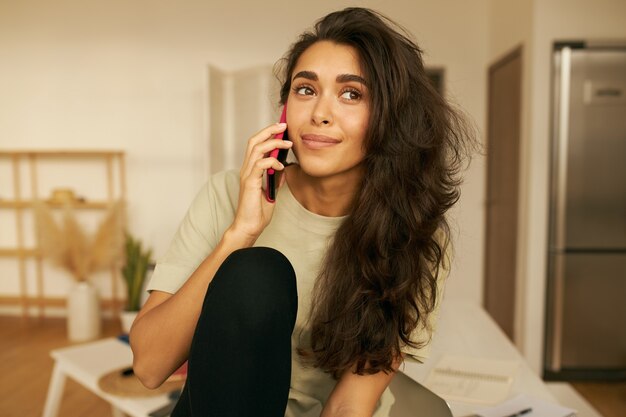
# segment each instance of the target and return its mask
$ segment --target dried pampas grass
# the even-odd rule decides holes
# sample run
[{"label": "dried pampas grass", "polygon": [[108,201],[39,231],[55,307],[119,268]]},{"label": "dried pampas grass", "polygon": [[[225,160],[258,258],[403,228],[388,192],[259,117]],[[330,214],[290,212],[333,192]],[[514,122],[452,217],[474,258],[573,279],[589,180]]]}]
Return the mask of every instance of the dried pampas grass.
[{"label": "dried pampas grass", "polygon": [[93,272],[110,267],[123,258],[125,239],[123,230],[124,220],[123,202],[118,201],[109,208],[92,239],[88,237],[78,222],[74,213],[69,205],[65,206],[61,227],[55,222],[51,209],[44,202],[36,202],[34,208],[35,219],[38,232],[39,247],[42,256],[58,266],[68,271],[78,281],[85,281]]},{"label": "dried pampas grass", "polygon": [[124,214],[122,202],[116,202],[108,211],[104,219],[101,223],[91,243],[91,255],[89,261],[88,269],[92,271],[103,269],[108,267],[117,261],[123,258],[125,245],[124,222]]}]

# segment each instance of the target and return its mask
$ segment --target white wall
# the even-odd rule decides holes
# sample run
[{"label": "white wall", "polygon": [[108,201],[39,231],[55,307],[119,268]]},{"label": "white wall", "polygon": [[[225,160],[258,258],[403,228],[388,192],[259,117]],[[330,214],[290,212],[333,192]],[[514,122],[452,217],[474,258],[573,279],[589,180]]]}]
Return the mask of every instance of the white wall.
[{"label": "white wall", "polygon": [[[143,0],[135,1],[24,0],[16,2],[0,2],[0,148],[104,148],[121,149],[127,152],[127,176],[131,231],[154,247],[157,256],[163,254],[187,207],[208,172],[208,69],[211,65],[226,71],[273,64],[302,30],[328,12],[357,2],[337,1],[293,2],[284,0],[221,2],[199,0],[178,2]],[[454,0],[428,1],[364,1],[357,4],[376,8],[408,28],[424,50],[427,65],[445,67],[448,94],[467,111],[481,132],[485,121],[485,66],[488,50],[488,0],[467,2]],[[461,201],[455,211],[457,257],[448,292],[480,302],[482,281],[484,168],[480,157],[470,168]],[[6,272],[6,260],[0,260],[0,270]]]}]

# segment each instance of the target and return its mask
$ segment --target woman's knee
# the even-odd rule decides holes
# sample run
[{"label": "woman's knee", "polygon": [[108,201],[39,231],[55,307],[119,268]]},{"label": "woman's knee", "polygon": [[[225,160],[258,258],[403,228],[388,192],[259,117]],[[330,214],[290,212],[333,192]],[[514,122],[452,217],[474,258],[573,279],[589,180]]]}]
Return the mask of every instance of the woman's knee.
[{"label": "woman's knee", "polygon": [[295,272],[289,260],[280,252],[272,248],[260,247],[253,247],[235,251],[223,262],[211,284],[207,297],[216,297],[229,304],[231,311],[239,312],[243,317],[249,319],[251,325],[257,326],[265,322],[272,322],[278,318],[286,317],[295,321],[295,316],[297,312],[297,293]]}]

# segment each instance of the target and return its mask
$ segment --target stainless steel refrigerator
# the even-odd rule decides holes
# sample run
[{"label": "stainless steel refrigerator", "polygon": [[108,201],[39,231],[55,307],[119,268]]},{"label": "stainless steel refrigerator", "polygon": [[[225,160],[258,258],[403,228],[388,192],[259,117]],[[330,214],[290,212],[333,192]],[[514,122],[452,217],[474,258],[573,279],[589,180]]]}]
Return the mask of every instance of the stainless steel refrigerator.
[{"label": "stainless steel refrigerator", "polygon": [[578,42],[555,44],[553,59],[553,114],[548,279],[544,378],[549,379],[626,379],[626,46]]}]

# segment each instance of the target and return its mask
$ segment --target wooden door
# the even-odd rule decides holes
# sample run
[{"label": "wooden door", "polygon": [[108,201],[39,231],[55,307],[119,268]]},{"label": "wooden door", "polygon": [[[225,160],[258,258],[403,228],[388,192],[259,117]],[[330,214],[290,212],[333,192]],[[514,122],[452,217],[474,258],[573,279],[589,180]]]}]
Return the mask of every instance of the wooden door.
[{"label": "wooden door", "polygon": [[488,90],[487,186],[484,306],[510,339],[514,337],[517,239],[518,207],[521,95],[522,49],[521,46],[489,67]]}]

